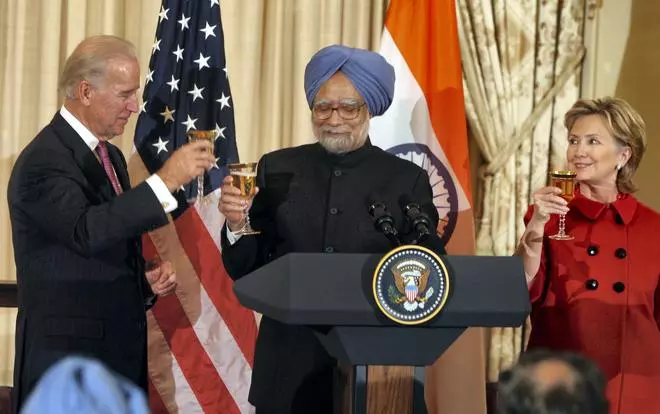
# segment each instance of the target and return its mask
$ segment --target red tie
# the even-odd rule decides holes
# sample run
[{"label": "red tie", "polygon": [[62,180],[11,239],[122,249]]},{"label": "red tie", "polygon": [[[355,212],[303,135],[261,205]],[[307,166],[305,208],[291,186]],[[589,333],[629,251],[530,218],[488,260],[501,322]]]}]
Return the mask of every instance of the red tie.
[{"label": "red tie", "polygon": [[116,194],[118,195],[122,193],[122,189],[118,181],[113,168],[109,155],[106,142],[100,141],[97,147],[97,151],[101,159],[101,162],[105,171],[111,182]]}]

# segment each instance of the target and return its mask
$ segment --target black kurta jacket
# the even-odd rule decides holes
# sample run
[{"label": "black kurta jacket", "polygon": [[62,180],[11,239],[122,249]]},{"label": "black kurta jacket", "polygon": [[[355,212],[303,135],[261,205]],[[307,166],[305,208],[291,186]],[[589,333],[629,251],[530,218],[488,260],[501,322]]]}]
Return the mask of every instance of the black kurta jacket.
[{"label": "black kurta jacket", "polygon": [[[228,244],[224,228],[222,234],[224,264],[232,278],[237,279],[270,261],[291,252],[385,253],[393,247],[390,241],[374,227],[373,220],[368,211],[368,206],[377,200],[386,204],[401,233],[408,231],[399,203],[400,197],[405,194],[422,205],[431,218],[432,228],[437,227],[438,215],[433,205],[432,194],[427,172],[411,162],[398,158],[367,142],[362,148],[344,155],[334,155],[327,152],[318,143],[280,150],[264,155],[259,163],[257,180],[260,191],[254,201],[250,214],[252,227],[263,232],[258,236],[242,236],[232,247]],[[309,328],[284,325],[265,316],[261,323],[256,347],[250,399],[258,411],[283,413],[304,412],[327,412],[332,402],[332,372],[335,362],[325,351]],[[444,255],[444,249],[438,237],[432,237],[429,247]]]}]

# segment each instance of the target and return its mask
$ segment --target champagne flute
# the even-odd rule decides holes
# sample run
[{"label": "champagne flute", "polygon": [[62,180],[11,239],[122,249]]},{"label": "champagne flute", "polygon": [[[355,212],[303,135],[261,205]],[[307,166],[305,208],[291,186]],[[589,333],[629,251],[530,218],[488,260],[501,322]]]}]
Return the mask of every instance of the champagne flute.
[{"label": "champagne flute", "polygon": [[[256,193],[256,171],[257,163],[253,162],[247,163],[227,164],[229,172],[232,177],[232,185],[241,191],[241,196],[249,199],[253,198]],[[238,235],[253,235],[260,234],[260,231],[251,228],[249,214],[249,209],[247,206],[244,211],[246,223],[244,227],[235,233]]]},{"label": "champagne flute", "polygon": [[[216,134],[216,130],[198,130],[192,129],[187,132],[188,140],[189,142],[206,141],[211,144],[210,150],[210,154],[214,156],[214,146]],[[196,203],[201,206],[204,200],[204,174],[197,177],[197,188],[196,195],[193,195],[187,200],[190,205]]]},{"label": "champagne flute", "polygon": [[[551,184],[550,185],[561,189],[563,192],[559,195],[568,202],[572,200],[574,196],[576,172],[569,170],[555,170],[550,173]],[[558,233],[549,237],[554,240],[572,240],[575,238],[565,232],[565,214],[561,213],[559,219],[559,226]]]}]

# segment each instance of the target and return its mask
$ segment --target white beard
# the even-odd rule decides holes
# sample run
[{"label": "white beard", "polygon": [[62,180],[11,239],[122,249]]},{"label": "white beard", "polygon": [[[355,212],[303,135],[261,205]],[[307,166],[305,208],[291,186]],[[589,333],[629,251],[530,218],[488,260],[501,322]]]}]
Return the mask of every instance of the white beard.
[{"label": "white beard", "polygon": [[365,121],[355,135],[348,133],[339,137],[325,137],[323,131],[320,131],[318,137],[316,137],[320,144],[329,152],[335,154],[344,154],[355,150],[363,146],[367,139],[369,122]]}]

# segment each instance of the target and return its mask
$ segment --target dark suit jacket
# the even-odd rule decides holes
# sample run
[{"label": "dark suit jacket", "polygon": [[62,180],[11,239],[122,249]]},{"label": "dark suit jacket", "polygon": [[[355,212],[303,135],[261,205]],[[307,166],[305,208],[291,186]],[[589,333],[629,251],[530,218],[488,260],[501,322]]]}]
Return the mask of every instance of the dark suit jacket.
[{"label": "dark suit jacket", "polygon": [[[394,246],[374,228],[373,220],[368,211],[368,205],[375,200],[386,203],[401,233],[407,232],[403,214],[398,205],[399,196],[407,194],[420,203],[431,218],[433,228],[437,227],[438,220],[427,172],[413,163],[394,156],[368,143],[363,147],[343,156],[329,154],[318,144],[280,150],[266,155],[259,161],[257,178],[260,191],[254,201],[250,214],[253,227],[262,231],[260,236],[243,236],[230,247],[223,228],[223,260],[229,274],[236,279],[281,256],[291,252],[385,253]],[[265,316],[261,323],[256,347],[250,401],[265,412],[326,412],[327,405],[332,405],[332,368],[336,362],[325,352],[310,328],[284,325]],[[444,247],[437,236],[430,240],[430,247],[444,255]]]},{"label": "dark suit jacket", "polygon": [[108,145],[109,153],[124,193],[116,197],[102,166],[84,141],[58,113],[53,119],[21,153],[12,172],[8,188],[8,198],[17,273],[19,307],[17,322],[14,390],[14,401],[20,406],[45,370],[59,359],[69,354],[81,354],[97,358],[146,390],[146,330],[145,301],[153,296],[144,276],[144,262],[141,256],[140,234],[167,223],[167,217],[157,198],[146,182],[131,190],[125,160],[116,146]]}]

